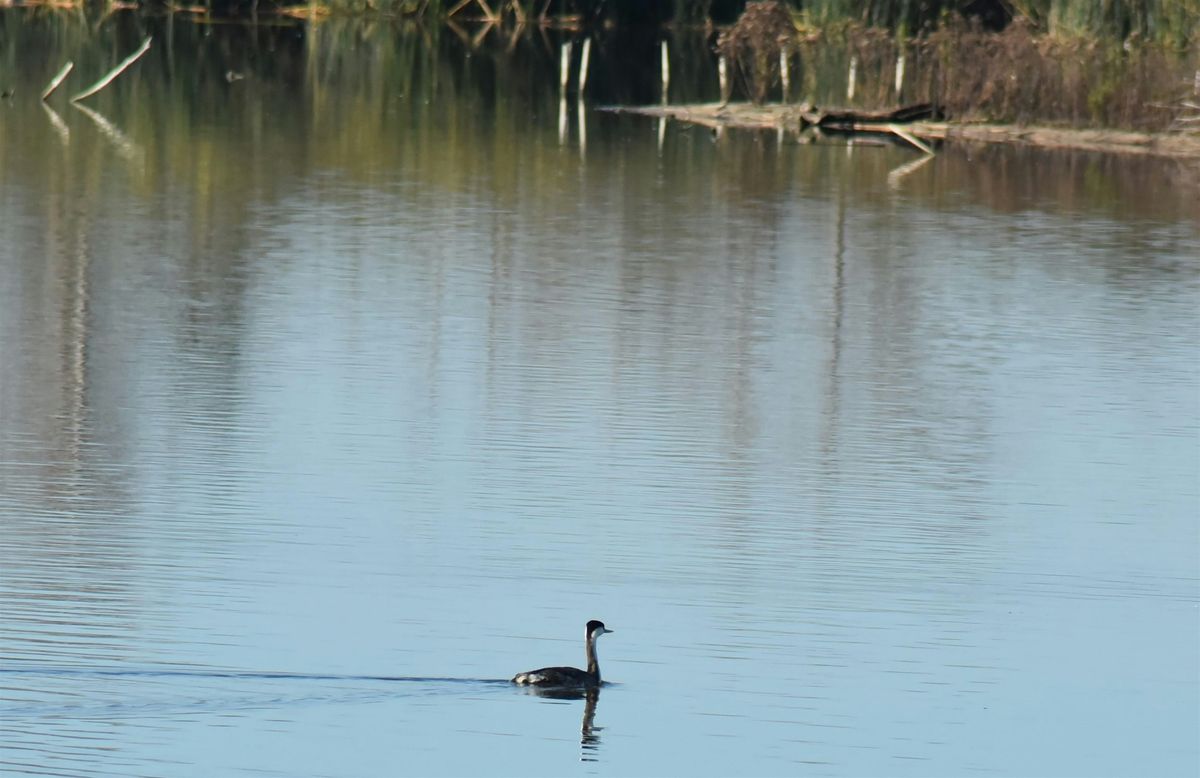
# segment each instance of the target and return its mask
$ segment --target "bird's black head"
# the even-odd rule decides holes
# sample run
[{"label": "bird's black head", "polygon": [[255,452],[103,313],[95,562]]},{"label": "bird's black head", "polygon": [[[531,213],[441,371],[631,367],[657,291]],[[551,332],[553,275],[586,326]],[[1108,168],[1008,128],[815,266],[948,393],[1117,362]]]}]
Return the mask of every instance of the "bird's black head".
[{"label": "bird's black head", "polygon": [[596,637],[602,634],[613,632],[613,630],[607,629],[601,620],[590,620],[586,626],[586,633],[588,637]]}]

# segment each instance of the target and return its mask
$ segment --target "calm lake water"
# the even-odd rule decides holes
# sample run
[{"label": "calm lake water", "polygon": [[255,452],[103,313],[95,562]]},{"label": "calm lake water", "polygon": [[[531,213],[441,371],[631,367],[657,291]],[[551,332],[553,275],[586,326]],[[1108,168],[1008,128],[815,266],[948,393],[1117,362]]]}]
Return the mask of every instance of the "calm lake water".
[{"label": "calm lake water", "polygon": [[[0,774],[80,776],[715,775],[1196,775],[1200,765],[1200,225],[1195,172],[1175,163],[1095,155],[951,146],[916,170],[905,148],[803,144],[768,133],[723,135],[558,105],[552,45],[490,37],[474,52],[451,33],[344,27],[219,28],[162,20],[84,28],[6,12],[0,30],[9,98],[0,113]],[[594,701],[539,698],[503,682],[520,669],[583,662],[583,622],[607,622],[600,658],[609,684]],[[143,61],[80,110],[37,95],[66,59],[77,61],[68,94],[90,84],[149,33],[159,41]],[[602,75],[620,71],[621,49],[597,47],[597,99],[622,96]]]}]

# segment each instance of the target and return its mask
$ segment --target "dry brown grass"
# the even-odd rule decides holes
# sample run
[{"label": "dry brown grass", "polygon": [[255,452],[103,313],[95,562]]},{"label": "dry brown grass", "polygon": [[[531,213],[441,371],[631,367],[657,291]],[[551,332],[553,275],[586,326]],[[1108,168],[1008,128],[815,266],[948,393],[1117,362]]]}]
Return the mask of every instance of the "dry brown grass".
[{"label": "dry brown grass", "polygon": [[[857,57],[859,77],[854,104],[862,108],[887,108],[902,103],[933,102],[950,118],[1015,123],[1032,123],[1107,127],[1160,132],[1180,124],[1179,120],[1200,97],[1193,94],[1193,77],[1200,68],[1200,43],[1185,51],[1173,50],[1132,37],[1121,45],[1086,39],[1056,37],[1038,33],[1031,25],[1019,20],[1000,33],[984,31],[966,22],[951,23],[925,36],[905,43],[879,30],[852,28],[805,37],[799,53],[808,73],[806,86],[811,96],[829,104],[844,95],[846,68],[850,57]],[[903,52],[906,57],[905,86],[899,96],[893,88],[897,56]],[[836,87],[822,91],[817,86],[827,81]]]},{"label": "dry brown grass", "polygon": [[1090,40],[1064,39],[1036,34],[1031,25],[1018,21],[1001,33],[986,33],[963,25],[949,26],[921,40],[919,51],[942,64],[932,83],[931,95],[952,115],[1021,122],[1048,121],[1141,129],[1163,129],[1173,118],[1161,108],[1177,98],[1185,75],[1196,62],[1195,53],[1181,55],[1133,38],[1119,46]]},{"label": "dry brown grass", "polygon": [[718,50],[731,64],[734,78],[740,81],[744,90],[754,102],[762,104],[771,88],[780,81],[779,53],[783,47],[794,47],[797,36],[796,26],[785,4],[776,0],[763,0],[759,2],[749,2],[736,24],[721,34],[717,43]]}]

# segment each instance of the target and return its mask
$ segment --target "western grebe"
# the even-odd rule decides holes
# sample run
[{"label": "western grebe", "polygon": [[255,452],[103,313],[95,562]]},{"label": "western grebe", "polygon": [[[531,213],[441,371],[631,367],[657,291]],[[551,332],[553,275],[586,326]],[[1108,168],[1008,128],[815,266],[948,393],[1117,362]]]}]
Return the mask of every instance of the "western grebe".
[{"label": "western grebe", "polygon": [[601,679],[596,650],[596,642],[601,635],[612,632],[601,621],[592,620],[587,623],[585,630],[585,638],[587,665],[586,671],[571,667],[549,667],[520,673],[512,678],[512,682],[519,685],[527,685],[552,687],[583,687],[592,688],[601,686]]}]

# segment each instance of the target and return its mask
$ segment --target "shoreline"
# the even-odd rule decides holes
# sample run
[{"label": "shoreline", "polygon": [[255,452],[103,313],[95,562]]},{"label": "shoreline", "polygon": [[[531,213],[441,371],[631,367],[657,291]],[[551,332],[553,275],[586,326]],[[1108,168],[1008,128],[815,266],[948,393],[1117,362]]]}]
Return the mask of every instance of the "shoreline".
[{"label": "shoreline", "polygon": [[918,121],[908,122],[860,121],[830,129],[817,128],[809,119],[813,112],[811,106],[787,104],[705,103],[684,105],[611,106],[599,109],[610,112],[669,119],[714,129],[773,129],[798,133],[807,132],[817,137],[829,134],[848,136],[891,136],[903,139],[906,134],[925,141],[997,143],[1025,145],[1042,148],[1156,156],[1180,159],[1200,159],[1200,134],[1157,133],[1097,128],[1075,128],[992,123],[971,121]]}]

